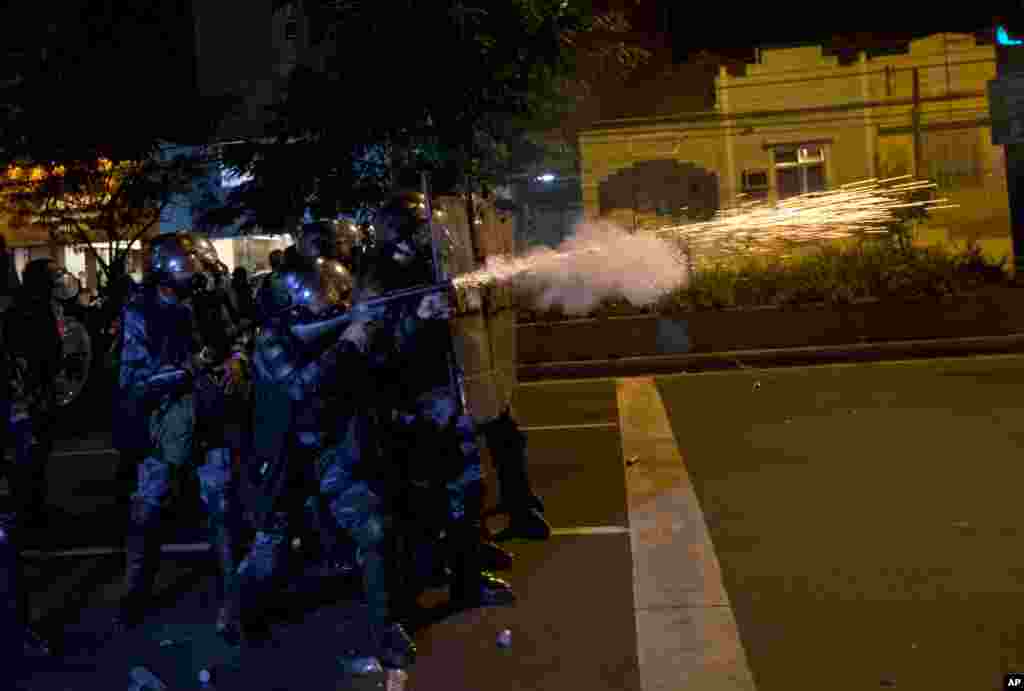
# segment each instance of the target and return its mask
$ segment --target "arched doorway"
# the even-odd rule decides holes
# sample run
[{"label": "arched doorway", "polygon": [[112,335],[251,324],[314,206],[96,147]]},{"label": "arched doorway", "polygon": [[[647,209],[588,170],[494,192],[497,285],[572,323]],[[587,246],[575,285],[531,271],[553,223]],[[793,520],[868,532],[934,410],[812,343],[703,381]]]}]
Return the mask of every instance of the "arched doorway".
[{"label": "arched doorway", "polygon": [[599,184],[598,191],[601,216],[611,216],[620,220],[631,215],[634,229],[654,224],[710,219],[719,208],[718,174],[693,164],[670,160],[639,161],[611,175]]}]

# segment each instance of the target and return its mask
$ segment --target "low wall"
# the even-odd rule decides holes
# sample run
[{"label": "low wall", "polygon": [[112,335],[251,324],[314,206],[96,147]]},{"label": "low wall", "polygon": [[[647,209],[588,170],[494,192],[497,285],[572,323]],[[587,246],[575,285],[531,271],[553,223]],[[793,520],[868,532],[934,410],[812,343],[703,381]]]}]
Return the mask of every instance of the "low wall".
[{"label": "low wall", "polygon": [[1024,288],[999,288],[964,296],[908,301],[881,301],[836,307],[775,308],[699,311],[673,318],[653,316],[619,317],[558,322],[519,324],[516,328],[518,363],[522,365],[542,363],[613,359],[631,357],[732,351],[738,350],[838,345],[889,341],[1005,335],[1024,332]]}]

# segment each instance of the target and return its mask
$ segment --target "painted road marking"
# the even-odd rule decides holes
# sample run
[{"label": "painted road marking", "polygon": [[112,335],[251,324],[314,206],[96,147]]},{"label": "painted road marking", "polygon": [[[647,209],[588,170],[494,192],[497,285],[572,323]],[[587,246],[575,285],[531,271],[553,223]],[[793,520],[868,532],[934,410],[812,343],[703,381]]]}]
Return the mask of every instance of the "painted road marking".
[{"label": "painted road marking", "polygon": [[536,431],[568,430],[575,429],[617,429],[619,425],[618,422],[606,422],[604,423],[583,423],[575,424],[553,425],[520,426],[520,429],[525,432]]},{"label": "painted road marking", "polygon": [[[38,558],[83,557],[102,556],[123,553],[124,549],[119,547],[104,546],[100,547],[85,547],[54,551],[26,550],[21,553],[25,558]],[[607,535],[626,534],[630,532],[629,528],[621,526],[595,526],[591,527],[558,528],[552,530],[552,535],[565,536]],[[199,553],[209,551],[210,545],[205,541],[195,543],[167,544],[162,547],[162,553]]]},{"label": "painted road marking", "polygon": [[556,385],[587,384],[593,383],[617,381],[616,377],[580,377],[576,378],[554,379],[546,379],[535,381],[521,381],[516,383],[516,388]]},{"label": "painted road marking", "polygon": [[[22,556],[29,558],[89,557],[119,554],[124,552],[124,548],[118,547],[105,546],[101,547],[87,547],[53,551],[27,550],[21,552]],[[209,542],[169,544],[162,546],[161,551],[165,553],[199,553],[209,551],[210,547]]]},{"label": "painted road marking", "polygon": [[634,597],[640,673],[643,689],[682,688],[751,691],[756,689],[705,521],[653,378],[625,378],[618,380],[617,391],[623,458],[642,457],[643,464],[624,469],[634,565]]},{"label": "painted road marking", "polygon": [[664,378],[708,376],[749,376],[753,374],[770,373],[782,373],[806,369],[847,369],[869,367],[934,367],[938,365],[960,365],[973,361],[1007,361],[1024,359],[1024,355],[1011,353],[1012,354],[983,354],[941,357],[917,357],[897,358],[873,361],[849,362],[827,362],[801,365],[767,366],[754,364],[748,365],[741,363],[738,369],[689,372],[684,371],[658,376]]},{"label": "painted road marking", "polygon": [[[51,458],[73,457],[82,456],[105,455],[116,455],[120,452],[111,448],[99,448],[97,449],[70,449],[55,451],[50,454]],[[2,458],[7,462],[13,462],[14,457],[6,453]]]},{"label": "painted road marking", "polygon": [[552,529],[552,535],[559,536],[613,535],[630,533],[630,528],[622,526],[596,526],[594,527],[558,528]]}]

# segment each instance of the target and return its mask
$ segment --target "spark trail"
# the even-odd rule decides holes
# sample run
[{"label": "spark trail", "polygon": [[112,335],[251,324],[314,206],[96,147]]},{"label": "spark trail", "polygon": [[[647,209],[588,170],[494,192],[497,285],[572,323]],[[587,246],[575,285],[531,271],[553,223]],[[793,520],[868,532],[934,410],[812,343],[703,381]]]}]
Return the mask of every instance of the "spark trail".
[{"label": "spark trail", "polygon": [[898,212],[912,208],[939,209],[952,207],[946,199],[915,200],[914,194],[935,188],[935,183],[915,181],[905,176],[881,180],[872,179],[846,185],[831,191],[801,195],[775,203],[746,201],[731,209],[721,211],[710,221],[662,227],[649,232],[631,233],[614,224],[602,221],[580,223],[573,235],[554,249],[541,247],[520,256],[491,257],[484,268],[455,278],[456,285],[473,286],[509,281],[537,289],[541,308],[561,303],[569,314],[585,313],[605,296],[622,296],[635,305],[649,304],[661,295],[689,281],[684,251],[697,258],[782,253],[794,246],[889,232],[886,228],[899,219]]}]

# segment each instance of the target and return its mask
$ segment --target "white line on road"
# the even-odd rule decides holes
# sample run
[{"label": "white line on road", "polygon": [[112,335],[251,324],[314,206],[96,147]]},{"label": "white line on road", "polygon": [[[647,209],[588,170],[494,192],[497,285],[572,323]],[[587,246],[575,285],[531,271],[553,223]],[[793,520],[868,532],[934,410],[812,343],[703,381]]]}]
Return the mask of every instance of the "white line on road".
[{"label": "white line on road", "polygon": [[552,529],[552,535],[560,536],[579,535],[602,535],[629,534],[631,530],[627,527],[619,526],[595,526],[592,527],[557,528]]},{"label": "white line on road", "polygon": [[[102,547],[88,547],[54,551],[26,550],[21,553],[24,557],[35,558],[82,557],[112,555],[125,552],[123,548],[117,547],[106,546]],[[209,551],[210,547],[209,542],[169,544],[162,546],[162,553],[197,553]]]},{"label": "white line on road", "polygon": [[[625,475],[634,573],[634,593],[639,664],[643,688],[677,688],[684,679],[686,688],[752,691],[756,689],[731,607],[722,581],[720,567],[702,512],[677,443],[665,444],[675,436],[653,378],[622,378],[617,385],[623,458],[640,457],[648,461]],[[687,614],[681,618],[677,609],[686,608]]]},{"label": "white line on road", "polygon": [[606,422],[604,423],[582,423],[576,424],[554,425],[521,426],[520,429],[525,432],[536,431],[566,430],[573,429],[603,429],[618,428],[618,422]]},{"label": "white line on road", "polygon": [[[71,449],[54,451],[50,455],[51,458],[86,456],[103,455],[116,455],[120,453],[115,449],[109,448],[99,448],[97,449]],[[13,456],[6,455],[2,458],[7,462],[13,462]]]},{"label": "white line on road", "polygon": [[[125,549],[118,547],[105,546],[101,547],[86,547],[55,551],[27,550],[23,551],[22,555],[28,558],[46,558],[102,556],[123,553]],[[591,527],[558,528],[552,530],[552,535],[565,536],[629,534],[630,528],[619,526],[595,526]],[[210,545],[205,541],[195,543],[167,544],[162,547],[162,553],[199,553],[209,551]]]},{"label": "white line on road", "polygon": [[544,386],[585,384],[604,382],[612,382],[618,379],[615,377],[595,377],[593,378],[581,377],[579,378],[551,379],[546,379],[535,381],[521,381],[516,384],[516,388]]}]

